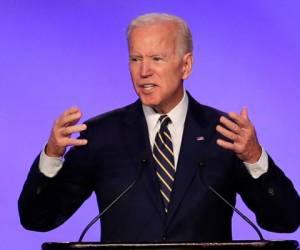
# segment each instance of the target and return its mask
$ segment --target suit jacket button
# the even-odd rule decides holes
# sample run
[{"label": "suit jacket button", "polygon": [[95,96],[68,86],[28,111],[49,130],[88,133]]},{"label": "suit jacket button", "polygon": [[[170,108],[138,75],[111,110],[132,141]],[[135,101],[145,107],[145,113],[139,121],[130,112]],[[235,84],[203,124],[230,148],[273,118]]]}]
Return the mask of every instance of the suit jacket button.
[{"label": "suit jacket button", "polygon": [[270,187],[269,187],[267,191],[270,196],[274,196],[275,194],[274,188]]},{"label": "suit jacket button", "polygon": [[201,161],[200,163],[199,161],[199,166],[202,167],[206,166],[205,165],[205,163]]},{"label": "suit jacket button", "polygon": [[167,238],[164,234],[162,237],[163,242],[164,241],[168,240],[167,239]]}]

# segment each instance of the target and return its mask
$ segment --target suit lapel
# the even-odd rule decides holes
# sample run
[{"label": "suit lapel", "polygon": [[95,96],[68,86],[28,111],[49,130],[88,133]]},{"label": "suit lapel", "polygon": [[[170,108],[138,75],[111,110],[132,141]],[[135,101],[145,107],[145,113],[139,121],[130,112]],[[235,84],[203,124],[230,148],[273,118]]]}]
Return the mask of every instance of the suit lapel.
[{"label": "suit lapel", "polygon": [[189,95],[189,106],[184,129],[176,173],[172,194],[171,193],[171,198],[166,226],[167,227],[176,213],[179,208],[182,201],[189,187],[199,170],[198,167],[201,158],[200,156],[205,152],[207,144],[210,138],[212,127],[209,127],[206,123],[206,121],[199,104]]},{"label": "suit lapel", "polygon": [[148,160],[143,173],[142,180],[151,199],[159,212],[166,220],[165,228],[167,228],[174,217],[180,206],[188,189],[194,178],[199,172],[198,165],[202,157],[206,152],[212,136],[215,130],[214,126],[208,122],[203,106],[198,103],[189,94],[189,106],[186,118],[179,157],[177,167],[175,179],[167,216],[165,217],[164,206],[159,189],[159,184],[157,176],[155,172],[154,161],[152,155],[152,151],[149,140],[148,129],[140,100],[127,108],[126,114],[124,118],[124,138],[125,146],[130,156],[134,161],[138,171],[141,167],[140,154],[146,151]]},{"label": "suit lapel", "polygon": [[140,101],[139,101],[128,107],[128,108],[124,122],[124,136],[125,148],[127,149],[131,159],[135,159],[134,163],[137,167],[137,173],[141,167],[141,161],[140,157],[142,153],[146,153],[147,158],[147,162],[141,179],[144,184],[151,199],[158,210],[163,217],[164,209],[163,204],[160,193],[159,189],[159,185],[155,171],[151,148],[149,139],[148,130],[145,118]]}]

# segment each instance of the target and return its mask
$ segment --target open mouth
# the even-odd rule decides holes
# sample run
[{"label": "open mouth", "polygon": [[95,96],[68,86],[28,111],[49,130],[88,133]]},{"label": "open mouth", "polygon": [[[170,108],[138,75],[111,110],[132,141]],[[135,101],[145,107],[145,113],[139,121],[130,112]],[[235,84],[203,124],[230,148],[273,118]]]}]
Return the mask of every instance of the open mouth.
[{"label": "open mouth", "polygon": [[146,90],[150,90],[154,88],[155,86],[156,88],[156,85],[151,83],[146,83],[148,84],[141,84],[140,87]]}]

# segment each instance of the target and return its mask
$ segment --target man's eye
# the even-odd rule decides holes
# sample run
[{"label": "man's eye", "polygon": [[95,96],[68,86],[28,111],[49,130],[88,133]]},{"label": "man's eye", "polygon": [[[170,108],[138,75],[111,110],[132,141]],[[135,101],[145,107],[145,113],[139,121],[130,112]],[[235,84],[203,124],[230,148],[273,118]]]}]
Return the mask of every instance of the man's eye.
[{"label": "man's eye", "polygon": [[130,61],[133,62],[139,62],[143,60],[143,58],[142,57],[134,56],[135,57],[130,57]]},{"label": "man's eye", "polygon": [[163,59],[160,57],[156,56],[152,58],[154,61],[161,61]]}]

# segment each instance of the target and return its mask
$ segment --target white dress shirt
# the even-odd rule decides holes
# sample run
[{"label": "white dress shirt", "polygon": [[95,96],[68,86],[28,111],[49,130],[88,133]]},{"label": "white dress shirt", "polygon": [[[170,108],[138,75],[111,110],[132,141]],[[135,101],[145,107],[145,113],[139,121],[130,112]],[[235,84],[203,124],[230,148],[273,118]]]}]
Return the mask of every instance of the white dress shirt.
[{"label": "white dress shirt", "polygon": [[[188,108],[188,96],[184,90],[184,95],[180,102],[168,113],[166,115],[170,118],[171,122],[167,125],[170,132],[172,139],[174,158],[175,168],[176,170],[179,155],[182,138],[186,116]],[[151,107],[143,105],[143,109],[147,124],[148,128],[148,131],[151,147],[153,149],[155,137],[160,128],[160,124],[159,119],[162,114],[155,112]]]},{"label": "white dress shirt", "polygon": [[[171,134],[173,146],[175,169],[177,166],[178,158],[181,144],[185,121],[187,113],[189,100],[185,90],[184,95],[180,102],[167,114],[171,121],[168,125],[168,128]],[[50,157],[46,155],[44,149],[40,155],[39,168],[41,172],[46,176],[51,178],[55,176],[59,171],[62,167],[63,163],[63,157]],[[163,114],[156,113],[151,107],[143,105],[142,107],[147,123],[150,143],[152,149],[154,144],[156,134],[160,128],[159,117]],[[257,162],[252,164],[244,162],[244,166],[245,165],[249,173],[253,178],[257,179],[263,174],[267,172],[268,168],[268,156],[263,148],[260,158]]]}]

